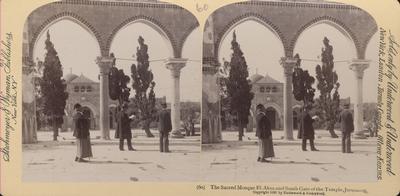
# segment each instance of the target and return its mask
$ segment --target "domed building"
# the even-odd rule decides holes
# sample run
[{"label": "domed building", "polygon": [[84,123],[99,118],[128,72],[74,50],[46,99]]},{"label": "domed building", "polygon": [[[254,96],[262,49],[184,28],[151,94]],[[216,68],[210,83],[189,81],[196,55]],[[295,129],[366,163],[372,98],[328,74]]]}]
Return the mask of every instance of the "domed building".
[{"label": "domed building", "polygon": [[[66,102],[66,106],[65,110],[66,114],[64,118],[63,130],[73,130],[74,126],[73,124],[74,104],[78,103],[82,105],[83,109],[89,111],[91,118],[91,125],[90,129],[99,129],[100,107],[100,83],[92,80],[88,78],[82,74],[79,76],[71,73],[63,77],[67,85],[66,90],[69,94],[68,98]],[[114,128],[115,124],[113,112],[114,112],[118,102],[110,99],[109,101],[110,115],[110,128]]]},{"label": "domed building", "polygon": [[[283,96],[284,84],[268,75],[263,76],[259,74],[255,74],[250,77],[250,79],[252,86],[252,92],[254,93],[254,97],[252,101],[251,109],[251,113],[253,121],[253,125],[249,124],[251,130],[255,124],[256,105],[261,104],[266,108],[266,114],[271,123],[272,130],[273,129],[283,130]],[[293,104],[293,123],[294,129],[297,129],[298,123],[298,115],[301,107],[301,103],[293,98],[292,102]]]}]

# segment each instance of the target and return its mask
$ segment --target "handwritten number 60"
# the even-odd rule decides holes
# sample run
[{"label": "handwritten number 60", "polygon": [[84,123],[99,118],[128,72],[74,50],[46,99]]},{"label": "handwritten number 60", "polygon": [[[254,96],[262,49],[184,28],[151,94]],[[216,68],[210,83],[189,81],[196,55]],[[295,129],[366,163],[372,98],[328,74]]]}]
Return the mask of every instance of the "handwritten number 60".
[{"label": "handwritten number 60", "polygon": [[196,9],[198,12],[202,12],[207,10],[208,9],[208,5],[206,4],[202,5],[204,6],[199,6],[199,4],[196,4]]}]

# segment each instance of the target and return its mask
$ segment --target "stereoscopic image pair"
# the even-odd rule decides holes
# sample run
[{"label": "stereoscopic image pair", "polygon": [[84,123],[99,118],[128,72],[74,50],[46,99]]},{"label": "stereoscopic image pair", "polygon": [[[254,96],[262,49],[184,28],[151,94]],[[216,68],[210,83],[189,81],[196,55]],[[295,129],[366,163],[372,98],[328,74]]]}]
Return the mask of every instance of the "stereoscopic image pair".
[{"label": "stereoscopic image pair", "polygon": [[29,14],[23,29],[23,115],[22,119],[23,181],[232,181],[245,182],[249,181],[270,182],[289,181],[312,182],[367,182],[376,180],[377,104],[378,61],[377,57],[379,32],[374,18],[367,12],[353,5],[319,0],[246,1],[225,5],[213,11],[205,21],[199,21],[194,14],[179,5],[153,0],[63,0],[40,6]]}]

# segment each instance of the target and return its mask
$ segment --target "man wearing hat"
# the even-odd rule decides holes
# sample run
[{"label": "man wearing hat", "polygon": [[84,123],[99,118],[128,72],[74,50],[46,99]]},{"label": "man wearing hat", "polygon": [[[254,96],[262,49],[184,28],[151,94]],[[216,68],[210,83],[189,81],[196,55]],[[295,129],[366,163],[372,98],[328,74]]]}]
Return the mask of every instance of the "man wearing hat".
[{"label": "man wearing hat", "polygon": [[168,137],[169,133],[172,129],[171,116],[168,110],[167,109],[167,104],[165,103],[161,103],[162,108],[160,112],[158,114],[158,127],[160,134],[160,152],[170,152],[169,149],[169,144]]},{"label": "man wearing hat", "polygon": [[270,162],[265,159],[270,157],[270,158],[274,157],[274,153],[272,137],[271,126],[270,122],[265,113],[265,108],[262,104],[258,104],[256,107],[257,112],[256,119],[256,136],[258,137],[259,153],[257,161],[260,162]]},{"label": "man wearing hat", "polygon": [[131,123],[131,119],[134,116],[128,117],[127,111],[128,105],[127,103],[123,103],[121,109],[118,114],[117,117],[117,130],[119,134],[116,134],[117,137],[119,137],[119,148],[122,152],[124,149],[124,141],[126,138],[127,142],[128,150],[130,151],[134,151],[135,149],[133,148],[131,143],[132,135],[130,124]]},{"label": "man wearing hat", "polygon": [[342,152],[345,153],[352,153],[351,150],[351,133],[354,132],[354,123],[352,114],[349,108],[351,104],[347,103],[345,105],[344,103],[344,108],[342,112],[341,110],[339,121],[341,126],[342,138]]},{"label": "man wearing hat", "polygon": [[84,158],[89,158],[93,156],[92,153],[91,145],[90,140],[90,134],[89,130],[90,124],[88,117],[82,112],[82,106],[78,103],[74,105],[74,107],[75,113],[73,117],[74,122],[75,126],[73,134],[76,138],[77,150],[75,161],[80,162],[87,162],[87,160],[82,159]]},{"label": "man wearing hat", "polygon": [[302,141],[302,149],[303,151],[307,151],[306,147],[307,145],[307,141],[308,139],[310,143],[310,147],[311,151],[319,151],[319,150],[315,148],[314,141],[315,137],[315,133],[313,125],[314,119],[310,116],[309,109],[310,111],[310,106],[304,106],[300,123],[300,129]]}]

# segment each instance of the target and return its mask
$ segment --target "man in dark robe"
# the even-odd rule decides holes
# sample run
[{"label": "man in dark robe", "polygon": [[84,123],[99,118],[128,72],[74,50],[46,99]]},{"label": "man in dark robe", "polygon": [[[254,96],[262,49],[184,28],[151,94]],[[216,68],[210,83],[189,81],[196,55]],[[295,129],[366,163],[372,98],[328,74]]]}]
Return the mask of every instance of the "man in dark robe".
[{"label": "man in dark robe", "polygon": [[270,162],[265,159],[265,158],[272,157],[270,158],[274,157],[274,153],[273,146],[272,137],[271,126],[270,122],[265,113],[265,109],[263,105],[261,104],[260,104],[256,106],[257,113],[256,116],[256,136],[260,139],[258,140],[259,148],[259,155],[257,161],[262,162]]},{"label": "man in dark robe", "polygon": [[131,118],[134,118],[128,116],[127,111],[128,105],[125,103],[124,103],[121,108],[122,109],[118,112],[117,119],[117,130],[119,134],[117,135],[119,138],[119,148],[122,152],[124,149],[124,141],[126,138],[127,142],[128,149],[129,151],[133,151],[135,150],[132,146],[131,140],[132,138],[132,134],[130,125],[131,121]]},{"label": "man in dark robe", "polygon": [[161,106],[162,106],[162,110],[158,113],[158,126],[160,137],[160,152],[166,152],[164,153],[170,152],[169,149],[169,142],[168,137],[169,133],[172,129],[171,116],[168,110],[167,109],[167,105],[166,103],[162,103]]},{"label": "man in dark robe", "polygon": [[302,149],[303,151],[307,151],[306,147],[307,141],[308,140],[310,141],[310,145],[311,151],[318,151],[315,147],[314,142],[315,136],[315,132],[313,127],[313,123],[314,121],[311,117],[309,113],[309,108],[304,106],[302,116],[301,118],[300,129],[302,141]]},{"label": "man in dark robe", "polygon": [[77,154],[75,160],[75,161],[80,162],[87,162],[87,160],[82,159],[85,158],[92,157],[92,153],[90,139],[90,131],[89,133],[90,122],[87,116],[82,112],[82,108],[80,104],[78,103],[74,105],[75,113],[73,117],[75,127],[74,130],[73,134],[76,138],[77,148]]},{"label": "man in dark robe", "polygon": [[341,111],[339,121],[341,126],[342,138],[342,152],[345,153],[352,153],[351,148],[351,133],[354,132],[354,123],[352,114],[349,108],[350,105],[347,102],[344,106],[344,110]]}]

